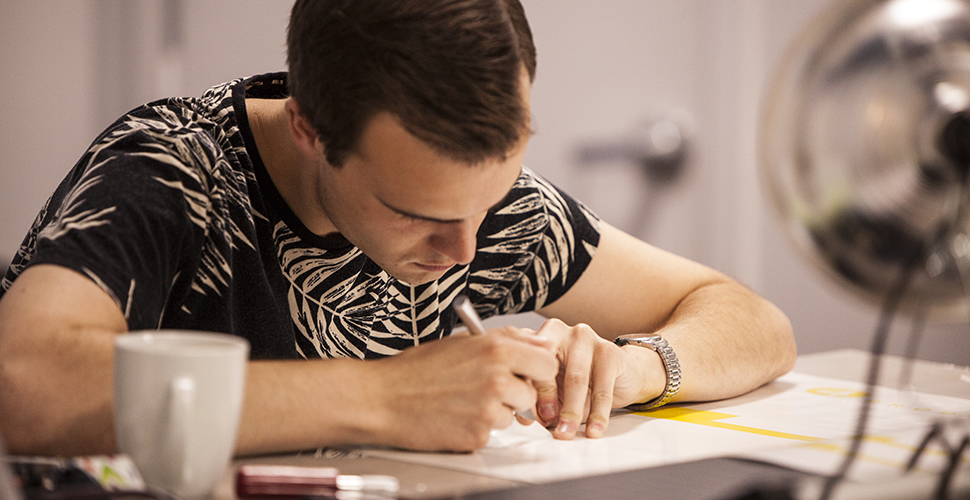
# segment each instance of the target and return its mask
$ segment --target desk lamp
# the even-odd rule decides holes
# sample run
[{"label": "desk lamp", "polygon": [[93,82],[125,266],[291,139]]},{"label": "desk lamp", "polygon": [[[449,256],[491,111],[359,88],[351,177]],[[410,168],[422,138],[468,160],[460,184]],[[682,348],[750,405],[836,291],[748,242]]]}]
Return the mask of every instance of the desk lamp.
[{"label": "desk lamp", "polygon": [[[895,313],[912,315],[916,340],[925,320],[966,321],[970,318],[970,218],[968,214],[970,179],[970,0],[855,0],[838,2],[797,39],[784,58],[766,96],[759,137],[762,172],[786,230],[798,247],[829,276],[866,299],[881,304],[881,316],[873,338],[868,380],[870,395],[878,377],[879,361]],[[825,498],[843,477],[859,449],[871,401],[867,398],[862,407],[853,444],[840,471],[827,482]],[[951,471],[942,473],[936,497],[944,499]],[[954,468],[967,446],[967,439],[950,451]]]}]

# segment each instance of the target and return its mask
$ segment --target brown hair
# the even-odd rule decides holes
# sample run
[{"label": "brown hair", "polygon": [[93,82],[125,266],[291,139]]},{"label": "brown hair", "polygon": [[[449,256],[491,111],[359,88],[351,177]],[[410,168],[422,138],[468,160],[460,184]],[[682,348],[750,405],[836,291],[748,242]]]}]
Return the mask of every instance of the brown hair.
[{"label": "brown hair", "polygon": [[473,164],[491,158],[503,158],[529,130],[529,116],[519,90],[522,67],[533,81],[536,61],[531,31],[519,0],[297,0],[292,10],[287,36],[290,93],[325,145],[327,161],[336,167],[342,165],[348,153],[354,150],[367,122],[378,112],[387,111],[397,116],[406,130],[441,153],[458,161]]}]

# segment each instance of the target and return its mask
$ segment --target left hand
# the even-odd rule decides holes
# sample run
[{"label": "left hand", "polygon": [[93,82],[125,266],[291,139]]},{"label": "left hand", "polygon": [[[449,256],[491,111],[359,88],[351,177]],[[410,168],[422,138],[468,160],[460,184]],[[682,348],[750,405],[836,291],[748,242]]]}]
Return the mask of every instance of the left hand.
[{"label": "left hand", "polygon": [[621,348],[599,336],[592,328],[584,324],[570,326],[557,319],[550,319],[535,334],[550,340],[559,362],[559,373],[554,382],[533,382],[537,392],[537,416],[542,424],[553,429],[554,438],[568,440],[574,438],[581,423],[586,423],[585,435],[589,438],[600,438],[606,430],[612,409],[646,401],[658,396],[664,387],[665,376],[659,356],[646,348]]}]

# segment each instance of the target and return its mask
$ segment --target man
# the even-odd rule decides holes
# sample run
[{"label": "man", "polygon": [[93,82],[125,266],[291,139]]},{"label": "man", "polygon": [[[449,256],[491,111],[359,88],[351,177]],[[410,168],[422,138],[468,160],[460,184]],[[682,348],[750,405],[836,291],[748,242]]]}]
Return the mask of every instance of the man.
[{"label": "man", "polygon": [[[490,429],[512,425],[516,410],[532,409],[558,439],[602,436],[612,408],[731,397],[753,389],[791,369],[795,352],[789,321],[774,306],[717,272],[652,247],[600,221],[584,207],[521,165],[529,135],[530,86],[535,74],[535,51],[524,12],[516,0],[299,0],[293,8],[288,35],[288,74],[265,75],[212,88],[199,99],[171,99],[152,103],[121,118],[94,142],[43,209],[3,282],[0,315],[0,431],[14,453],[83,454],[114,451],[111,378],[112,338],[129,330],[167,328],[221,331],[244,336],[253,345],[237,453],[252,454],[339,444],[375,443],[425,450],[473,450],[486,444]],[[551,319],[536,332],[505,327],[482,337],[449,336],[457,318],[449,305],[459,293],[468,295],[482,316],[535,310]],[[648,340],[621,346],[610,341],[621,334],[643,334]]]}]

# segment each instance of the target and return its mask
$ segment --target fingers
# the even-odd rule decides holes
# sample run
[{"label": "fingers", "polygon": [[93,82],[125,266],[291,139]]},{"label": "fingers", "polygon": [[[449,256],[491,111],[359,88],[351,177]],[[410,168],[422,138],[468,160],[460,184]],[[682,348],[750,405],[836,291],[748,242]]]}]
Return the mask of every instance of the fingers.
[{"label": "fingers", "polygon": [[[508,360],[512,370],[523,384],[515,384],[516,391],[510,393],[518,396],[506,399],[506,405],[514,410],[515,420],[524,425],[529,425],[536,420],[537,386],[550,388],[553,401],[555,401],[556,387],[555,378],[558,368],[558,361],[552,348],[554,344],[547,338],[536,336],[536,332],[530,329],[522,329],[509,326],[492,329],[490,336],[507,338],[514,341],[502,357]],[[523,404],[524,396],[528,396],[528,404]],[[523,395],[522,388],[526,389],[527,394]],[[554,416],[558,410],[554,408],[553,412]]]},{"label": "fingers", "polygon": [[[519,407],[515,416],[517,421],[525,425],[530,425],[536,418],[544,426],[556,421],[559,410],[557,385],[555,378],[558,368],[558,360],[555,356],[554,349],[554,342],[550,339],[539,335],[533,330],[505,326],[489,330],[491,334],[515,340],[546,351],[549,355],[537,356],[535,351],[531,349],[518,350],[518,358],[511,359],[511,364],[518,375],[530,381],[535,390],[533,400],[534,404],[527,408]],[[540,416],[544,411],[545,417]],[[529,415],[525,417],[526,410]]]},{"label": "fingers", "polygon": [[555,379],[547,381],[533,381],[533,385],[536,391],[536,399],[537,416],[541,424],[547,427],[557,422],[560,410],[560,406],[558,385]]},{"label": "fingers", "polygon": [[[536,343],[532,331],[512,331],[518,329],[506,329],[501,334],[475,338],[489,364],[494,363],[497,389],[503,407],[494,418],[493,428],[505,428],[513,422],[513,411],[515,411],[515,419],[524,424],[531,424],[534,419],[523,416],[522,412],[531,415],[536,405],[537,392],[533,384],[534,379],[553,386],[558,367],[558,362],[547,341],[541,339]],[[481,397],[486,397],[482,392]]]},{"label": "fingers", "polygon": [[[513,342],[499,342],[494,347],[500,351],[497,355],[506,362],[513,373],[527,380],[550,383],[554,380],[558,370],[559,363],[551,347],[551,342],[547,339],[538,338],[533,335],[524,335],[517,333],[505,333],[503,339],[511,339]],[[530,408],[535,400],[529,404]],[[495,338],[500,338],[496,334]]]},{"label": "fingers", "polygon": [[553,436],[559,439],[573,439],[583,423],[586,423],[585,436],[589,438],[600,438],[606,431],[614,401],[615,384],[621,368],[622,351],[612,343],[601,338],[587,325],[581,324],[571,327],[557,320],[549,320],[536,334],[554,340],[561,366],[558,380],[553,384],[534,383],[537,393],[537,406],[539,419],[546,427],[553,423]]},{"label": "fingers", "polygon": [[538,335],[536,331],[530,329],[518,328],[510,326],[505,326],[489,330],[489,332],[524,342],[536,346],[547,349],[553,349],[553,342],[544,336]]},{"label": "fingers", "polygon": [[510,382],[502,397],[502,403],[511,409],[525,411],[534,408],[536,401],[536,390],[530,382],[519,377],[512,377]]},{"label": "fingers", "polygon": [[513,369],[509,359],[528,358],[524,353],[535,351],[546,360],[538,362],[550,366],[543,375],[553,380],[559,364],[550,350],[498,336],[489,335],[484,337],[448,338],[420,345],[392,357],[367,363],[368,373],[374,374],[375,381],[364,385],[375,389],[370,399],[379,409],[376,414],[394,416],[376,422],[373,431],[377,441],[412,449],[467,451],[483,447],[489,438],[491,429],[509,427],[514,421],[513,410],[535,408],[536,392],[529,382],[517,376],[516,371],[531,373],[534,369]]},{"label": "fingers", "polygon": [[592,368],[590,388],[589,411],[585,432],[586,438],[601,438],[608,426],[609,418],[613,407],[615,383],[617,375],[617,366],[615,353],[616,347],[609,344],[600,344],[596,349]]},{"label": "fingers", "polygon": [[515,413],[510,407],[505,407],[495,413],[495,417],[491,426],[492,429],[504,429],[512,425],[515,420]]},{"label": "fingers", "polygon": [[532,415],[536,400],[536,390],[530,382],[520,377],[514,376],[509,379],[508,386],[503,392],[501,399],[501,407],[494,412],[492,429],[502,429],[508,427],[514,420],[524,425],[529,425],[535,420],[524,415]]},{"label": "fingers", "polygon": [[561,439],[573,439],[584,417],[590,380],[589,378],[593,361],[592,350],[587,347],[584,342],[578,342],[570,347],[563,360],[564,366],[562,370],[562,388],[561,392],[562,404],[558,421],[553,432],[554,437]]},{"label": "fingers", "polygon": [[535,420],[526,415],[534,414],[534,410],[528,410],[528,412],[524,412],[518,411],[514,412],[515,420],[519,423],[527,426],[532,424]]}]

